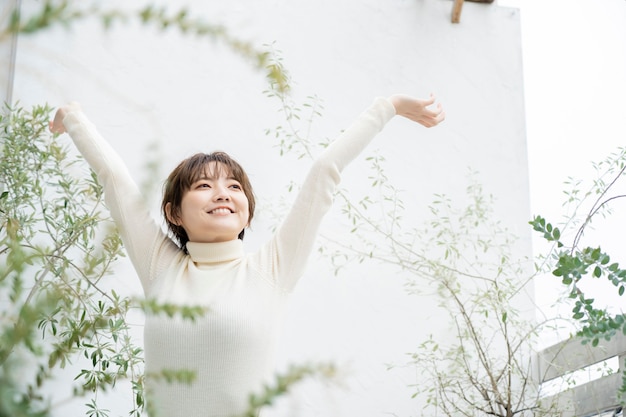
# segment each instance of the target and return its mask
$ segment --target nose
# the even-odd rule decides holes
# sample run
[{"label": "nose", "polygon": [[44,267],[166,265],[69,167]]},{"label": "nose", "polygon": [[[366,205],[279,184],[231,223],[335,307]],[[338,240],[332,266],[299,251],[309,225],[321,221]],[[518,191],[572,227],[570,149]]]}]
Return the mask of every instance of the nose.
[{"label": "nose", "polygon": [[229,201],[230,199],[230,195],[228,187],[222,186],[221,185],[217,187],[214,197],[216,201]]}]

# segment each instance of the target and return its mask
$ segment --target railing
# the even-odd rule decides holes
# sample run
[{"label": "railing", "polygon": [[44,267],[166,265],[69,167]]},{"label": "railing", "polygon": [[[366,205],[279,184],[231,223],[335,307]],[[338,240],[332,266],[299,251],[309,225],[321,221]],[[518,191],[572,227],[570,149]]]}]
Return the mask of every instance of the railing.
[{"label": "railing", "polygon": [[620,333],[612,337],[609,341],[601,340],[598,346],[592,348],[590,344],[583,345],[580,339],[573,338],[557,344],[538,352],[536,366],[537,378],[544,386],[551,381],[561,379],[565,385],[572,379],[572,373],[603,362],[613,358],[618,358],[619,370],[591,381],[581,384],[577,384],[559,393],[543,398],[541,403],[553,404],[558,417],[581,417],[622,415],[617,395],[624,376],[626,356],[626,336]]}]

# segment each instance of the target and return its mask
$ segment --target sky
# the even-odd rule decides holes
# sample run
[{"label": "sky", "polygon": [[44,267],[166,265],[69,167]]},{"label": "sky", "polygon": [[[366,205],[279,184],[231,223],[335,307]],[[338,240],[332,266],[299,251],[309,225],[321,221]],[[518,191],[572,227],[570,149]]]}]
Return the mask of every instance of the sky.
[{"label": "sky", "polygon": [[[563,214],[565,182],[568,177],[589,179],[593,177],[592,162],[599,162],[619,147],[626,145],[626,0],[498,0],[498,5],[519,8],[521,18],[527,136],[530,177],[531,207],[533,215],[540,214],[556,223]],[[626,265],[626,255],[621,237],[626,221],[623,210],[625,203],[616,202],[610,221],[598,224],[590,239],[612,255],[612,259]],[[550,305],[559,286],[549,278],[537,282],[537,302],[544,308]],[[625,299],[606,294],[606,304],[625,305]],[[535,243],[535,252],[543,250],[537,239]],[[610,287],[607,292],[615,293]]]},{"label": "sky", "polygon": [[593,160],[601,159],[611,151],[623,144],[626,134],[626,0],[499,0],[498,5],[518,7],[521,15],[527,130],[533,208],[544,208],[544,199],[551,199],[554,185],[579,172]]}]

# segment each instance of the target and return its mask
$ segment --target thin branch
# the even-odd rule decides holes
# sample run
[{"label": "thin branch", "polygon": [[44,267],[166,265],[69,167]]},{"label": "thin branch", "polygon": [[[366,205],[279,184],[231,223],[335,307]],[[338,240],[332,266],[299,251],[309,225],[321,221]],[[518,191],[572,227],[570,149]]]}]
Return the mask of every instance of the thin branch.
[{"label": "thin branch", "polygon": [[[571,253],[573,254],[582,236],[583,232],[586,227],[591,221],[591,220],[603,206],[614,200],[626,197],[626,195],[618,195],[608,199],[604,201],[596,207],[592,209],[586,218],[584,223],[578,230],[573,241],[572,246]],[[608,191],[608,188],[604,191]]]}]

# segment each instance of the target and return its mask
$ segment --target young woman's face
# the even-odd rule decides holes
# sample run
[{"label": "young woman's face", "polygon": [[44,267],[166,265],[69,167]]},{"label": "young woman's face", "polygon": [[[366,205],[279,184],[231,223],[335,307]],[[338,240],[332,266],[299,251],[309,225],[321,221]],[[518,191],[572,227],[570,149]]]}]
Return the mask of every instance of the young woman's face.
[{"label": "young woman's face", "polygon": [[191,242],[223,242],[237,239],[239,234],[249,224],[249,203],[240,183],[229,175],[228,169],[222,164],[217,162],[207,167],[204,175],[192,184],[190,188],[184,195],[181,202],[180,216],[177,220],[178,224],[184,228]]}]

